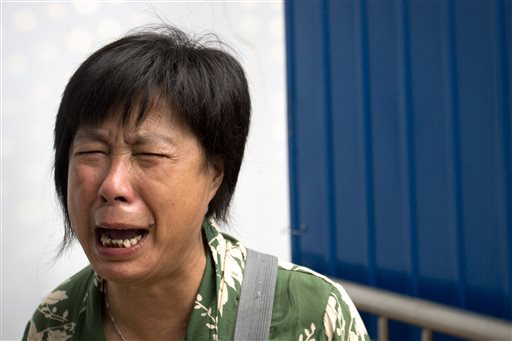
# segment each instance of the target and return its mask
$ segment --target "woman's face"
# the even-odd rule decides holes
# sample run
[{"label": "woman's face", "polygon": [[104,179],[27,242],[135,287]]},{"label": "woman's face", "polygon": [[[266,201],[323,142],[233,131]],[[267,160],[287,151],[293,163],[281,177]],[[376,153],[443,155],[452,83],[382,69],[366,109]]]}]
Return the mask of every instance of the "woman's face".
[{"label": "woman's face", "polygon": [[215,194],[222,180],[222,167],[207,166],[202,148],[196,137],[181,125],[170,119],[170,115],[161,108],[154,108],[140,126],[135,127],[133,123],[122,125],[116,116],[98,126],[78,129],[70,149],[67,202],[71,224],[77,237],[95,271],[108,280],[130,283],[151,283],[170,276],[180,276],[187,267],[203,254],[201,227],[209,202]]}]

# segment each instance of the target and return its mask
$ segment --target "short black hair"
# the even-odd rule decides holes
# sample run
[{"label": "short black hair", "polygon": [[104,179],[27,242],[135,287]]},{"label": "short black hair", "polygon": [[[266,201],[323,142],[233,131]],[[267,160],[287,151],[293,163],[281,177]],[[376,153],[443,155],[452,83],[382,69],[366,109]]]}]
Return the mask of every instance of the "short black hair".
[{"label": "short black hair", "polygon": [[69,151],[78,127],[99,124],[105,120],[117,110],[121,110],[123,122],[127,122],[137,109],[136,121],[139,125],[156,102],[169,106],[174,115],[192,132],[201,144],[207,163],[219,158],[223,161],[223,180],[216,194],[210,203],[206,217],[225,222],[230,204],[237,181],[249,128],[251,104],[247,80],[241,65],[230,53],[226,52],[227,47],[215,35],[204,35],[197,39],[172,26],[162,25],[155,27],[138,29],[98,50],[84,61],[70,79],[64,91],[55,122],[54,137],[54,178],[57,195],[64,213],[65,231],[61,252],[65,250],[74,238],[67,207],[67,189],[69,158]]}]

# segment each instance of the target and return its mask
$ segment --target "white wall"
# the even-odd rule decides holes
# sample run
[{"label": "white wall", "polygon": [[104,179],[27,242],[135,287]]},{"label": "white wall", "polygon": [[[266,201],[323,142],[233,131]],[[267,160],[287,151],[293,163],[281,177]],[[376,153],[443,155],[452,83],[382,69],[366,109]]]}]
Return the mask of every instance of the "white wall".
[{"label": "white wall", "polygon": [[232,212],[232,223],[229,231],[238,237],[247,245],[289,259],[290,248],[287,230],[289,226],[285,99],[284,19],[282,3],[217,3],[210,2],[170,3],[84,3],[2,3],[2,60],[1,189],[1,340],[20,339],[26,323],[42,297],[66,278],[88,263],[79,246],[63,258],[53,261],[62,235],[61,217],[52,188],[52,133],[54,117],[64,87],[72,73],[88,54],[130,29],[145,23],[158,22],[156,14],[190,32],[215,32],[238,51],[249,77],[253,103],[252,125],[246,154]]}]

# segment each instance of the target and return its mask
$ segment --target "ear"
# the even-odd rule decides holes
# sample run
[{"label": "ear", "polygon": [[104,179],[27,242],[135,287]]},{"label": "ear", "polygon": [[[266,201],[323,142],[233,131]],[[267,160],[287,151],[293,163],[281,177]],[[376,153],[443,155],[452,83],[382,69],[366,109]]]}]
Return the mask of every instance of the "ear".
[{"label": "ear", "polygon": [[211,175],[210,190],[210,196],[209,200],[212,200],[216,193],[222,183],[223,178],[224,174],[224,159],[220,156],[214,156],[209,163],[209,171]]}]

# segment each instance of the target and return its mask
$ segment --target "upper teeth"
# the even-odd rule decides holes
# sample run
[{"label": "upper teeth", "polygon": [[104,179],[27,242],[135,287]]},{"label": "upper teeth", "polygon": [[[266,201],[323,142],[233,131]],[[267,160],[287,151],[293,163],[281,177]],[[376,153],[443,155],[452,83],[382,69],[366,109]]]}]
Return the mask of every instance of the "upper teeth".
[{"label": "upper teeth", "polygon": [[134,246],[142,239],[142,235],[137,235],[136,237],[129,239],[112,239],[105,234],[102,234],[100,240],[103,246],[107,246],[122,247],[128,248]]}]

